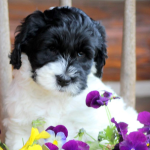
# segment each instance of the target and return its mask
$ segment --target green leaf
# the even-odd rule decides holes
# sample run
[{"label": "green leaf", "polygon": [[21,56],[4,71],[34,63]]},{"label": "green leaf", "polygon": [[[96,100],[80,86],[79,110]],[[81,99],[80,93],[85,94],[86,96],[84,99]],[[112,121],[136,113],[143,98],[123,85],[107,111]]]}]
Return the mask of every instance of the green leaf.
[{"label": "green leaf", "polygon": [[85,130],[83,129],[84,128],[80,129],[78,133],[74,138],[78,138],[79,141],[82,141],[82,139],[85,134]]},{"label": "green leaf", "polygon": [[42,148],[42,150],[49,150],[49,148],[45,145],[43,145]]},{"label": "green leaf", "polygon": [[108,127],[104,130],[105,132],[105,133],[107,140],[111,143],[109,144],[114,144],[115,142],[114,143],[116,135],[115,132],[116,134],[116,127],[115,126],[111,127],[112,126],[106,126]]},{"label": "green leaf", "polygon": [[38,118],[40,119],[34,120],[32,122],[32,127],[36,128],[42,126],[46,123],[43,118]]},{"label": "green leaf", "polygon": [[0,141],[0,147],[4,150],[10,150],[8,148],[5,144]]},{"label": "green leaf", "polygon": [[106,136],[104,131],[100,131],[98,137],[98,141],[101,141],[106,139]]},{"label": "green leaf", "polygon": [[90,147],[90,150],[100,150],[99,142],[97,141],[91,142],[89,141],[88,143]]}]

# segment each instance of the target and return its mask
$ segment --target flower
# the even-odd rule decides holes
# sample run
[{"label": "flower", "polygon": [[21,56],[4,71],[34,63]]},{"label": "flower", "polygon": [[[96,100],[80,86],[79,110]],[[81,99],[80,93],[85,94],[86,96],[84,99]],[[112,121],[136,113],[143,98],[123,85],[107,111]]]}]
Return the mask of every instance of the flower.
[{"label": "flower", "polygon": [[61,125],[57,125],[56,127],[51,126],[46,129],[46,131],[52,136],[50,138],[46,139],[45,138],[45,143],[52,143],[60,148],[66,143],[66,139],[68,135],[68,131],[65,126]]},{"label": "flower", "polygon": [[68,140],[68,142],[64,144],[62,148],[65,150],[89,150],[90,146],[89,148],[89,145],[81,141],[70,140],[69,142]]},{"label": "flower", "polygon": [[127,138],[126,137],[126,133],[127,135],[128,129],[127,131],[128,124],[127,124],[123,122],[117,123],[113,117],[111,120],[112,123],[114,123],[116,127],[120,137],[119,140],[120,142],[124,140],[123,139]]},{"label": "flower", "polygon": [[86,98],[86,104],[88,107],[99,108],[101,106],[109,104],[108,103],[109,98],[105,97],[101,97],[98,91],[92,91],[89,93],[88,94]]},{"label": "flower", "polygon": [[123,122],[117,123],[113,117],[111,120],[111,122],[115,124],[116,127],[119,134],[119,143],[118,143],[117,143],[113,149],[114,150],[119,150],[119,145],[120,142],[124,141],[122,140],[126,138],[126,133],[127,135],[128,129],[127,131],[128,124],[127,124]]},{"label": "flower", "polygon": [[150,134],[150,113],[146,111],[142,111],[144,112],[140,112],[138,115],[138,116],[137,120],[141,123],[144,124],[144,127],[139,129],[137,129],[141,132],[145,133]]},{"label": "flower", "polygon": [[20,150],[42,150],[42,147],[41,146],[37,144],[37,140],[42,139],[40,138],[44,138],[45,139],[50,137],[50,134],[45,131],[42,131],[40,134],[37,128],[33,128],[32,126],[31,134],[29,139],[26,143]]},{"label": "flower", "polygon": [[136,132],[131,132],[126,138],[124,141],[119,144],[119,146],[120,150],[148,150],[146,143],[146,137],[142,132],[134,131]]},{"label": "flower", "polygon": [[1,150],[3,150],[1,146],[0,149]]},{"label": "flower", "polygon": [[[88,146],[89,145],[81,141],[69,140],[71,141],[66,142],[62,147],[63,150],[89,150],[90,147]],[[50,150],[58,150],[59,148],[55,145],[51,143],[45,143],[44,147],[43,145],[43,150],[44,150],[45,147],[45,149],[48,148]]]},{"label": "flower", "polygon": [[147,139],[146,144],[149,149],[150,147],[150,135],[145,136],[147,137]]},{"label": "flower", "polygon": [[104,92],[101,96],[98,91],[92,91],[89,93],[88,94],[86,98],[86,104],[88,107],[99,108],[101,106],[106,105],[107,107],[108,103],[109,100],[118,98],[120,97],[117,97],[113,96],[113,94],[109,92],[105,91]]},{"label": "flower", "polygon": [[71,141],[66,142],[66,139],[68,135],[68,131],[66,127],[62,125],[59,125],[55,127],[51,126],[46,129],[47,132],[50,133],[51,137],[50,138],[45,140],[45,144],[42,146],[43,150],[56,150],[60,149],[69,150],[89,150],[89,146],[85,143],[81,141],[69,140]]},{"label": "flower", "polygon": [[112,97],[112,93],[105,91],[103,94],[103,96],[107,98],[111,98]]}]

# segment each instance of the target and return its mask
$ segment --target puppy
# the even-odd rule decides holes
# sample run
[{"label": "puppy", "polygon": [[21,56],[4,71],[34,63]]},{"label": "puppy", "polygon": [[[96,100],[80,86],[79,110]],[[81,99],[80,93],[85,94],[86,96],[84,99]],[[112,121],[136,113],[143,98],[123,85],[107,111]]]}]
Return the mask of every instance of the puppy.
[{"label": "puppy", "polygon": [[[46,129],[50,125],[55,126],[59,124],[66,126],[69,132],[68,140],[73,138],[77,133],[79,129],[83,128],[96,139],[98,135],[98,132],[106,128],[109,123],[105,111],[103,107],[96,109],[87,107],[85,103],[86,96],[90,91],[95,90],[101,91],[102,90],[113,92],[112,90],[104,85],[100,79],[107,55],[105,35],[105,30],[103,26],[89,17],[82,11],[79,9],[71,7],[56,7],[54,8],[43,12],[37,11],[26,17],[22,23],[17,29],[18,33],[15,38],[14,50],[12,52],[10,56],[10,63],[14,66],[13,75],[13,80],[8,91],[8,94],[5,101],[5,108],[7,115],[3,122],[7,129],[6,136],[6,145],[12,150],[18,150],[23,146],[22,139],[26,142],[30,135],[32,121],[41,118],[45,119],[46,123],[42,130]],[[137,125],[136,118],[137,120],[137,115],[136,111],[129,107],[125,110],[125,105],[122,99],[114,99],[108,106],[112,116],[118,121],[123,121],[129,123],[130,130],[136,130]]]}]

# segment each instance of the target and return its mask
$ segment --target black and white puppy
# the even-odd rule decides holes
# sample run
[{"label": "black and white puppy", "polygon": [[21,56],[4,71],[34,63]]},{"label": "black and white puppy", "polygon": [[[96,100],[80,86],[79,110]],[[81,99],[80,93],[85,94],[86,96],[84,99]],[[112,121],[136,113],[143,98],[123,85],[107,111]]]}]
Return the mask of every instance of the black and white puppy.
[{"label": "black and white puppy", "polygon": [[[105,32],[104,28],[100,23],[93,20],[82,11],[79,9],[71,7],[56,7],[54,8],[43,12],[37,11],[26,17],[22,23],[17,29],[18,34],[16,35],[15,40],[14,49],[10,56],[10,63],[14,66],[13,75],[14,77],[9,90],[5,103],[5,108],[7,112],[7,116],[4,121],[4,125],[7,127],[6,138],[6,143],[11,150],[17,150],[22,147],[22,137],[25,143],[30,136],[31,126],[31,122],[41,117],[45,119],[46,123],[43,129],[51,125],[54,126],[61,124],[66,126],[69,132],[69,139],[73,138],[80,128],[84,128],[88,133],[97,138],[98,131],[102,130],[109,124],[104,108],[97,109],[95,110],[86,106],[85,101],[87,93],[93,90],[99,90],[97,91],[106,90],[112,92],[112,90],[104,85],[99,78],[102,76],[102,69],[105,63],[107,56],[105,36]],[[113,117],[115,117],[117,121],[124,121],[129,123],[131,131],[137,128],[136,121],[137,113],[131,108],[124,109],[125,105],[122,99],[115,99],[108,106]]]}]

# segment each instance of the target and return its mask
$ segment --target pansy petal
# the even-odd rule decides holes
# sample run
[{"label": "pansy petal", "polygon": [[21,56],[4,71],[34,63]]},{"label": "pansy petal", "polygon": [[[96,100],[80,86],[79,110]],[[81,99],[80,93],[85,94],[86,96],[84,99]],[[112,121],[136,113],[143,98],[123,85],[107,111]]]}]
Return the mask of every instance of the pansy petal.
[{"label": "pansy petal", "polygon": [[141,132],[135,131],[136,132],[132,132],[127,136],[127,140],[132,142],[133,144],[141,142],[146,142],[146,138],[147,139],[145,135]]},{"label": "pansy petal", "polygon": [[91,102],[90,107],[92,107],[96,109],[100,107],[103,103],[101,103],[101,104],[97,102],[97,98],[98,99],[95,95],[95,98],[94,96]]},{"label": "pansy petal", "polygon": [[121,122],[119,123],[118,123],[120,130],[120,131],[122,135],[123,139],[125,139],[126,135],[128,131],[127,127],[128,129],[128,124],[124,123],[125,122]]},{"label": "pansy petal", "polygon": [[128,141],[124,141],[120,143],[119,144],[119,150],[132,150],[133,147],[132,146]]},{"label": "pansy petal", "polygon": [[81,141],[76,141],[78,146],[78,150],[89,150],[89,148],[90,148],[88,144]]},{"label": "pansy petal", "polygon": [[31,133],[30,137],[28,141],[28,145],[32,145],[36,137],[39,133],[38,129],[37,128],[33,128],[32,126]]},{"label": "pansy petal", "polygon": [[62,132],[58,132],[56,136],[56,139],[59,140],[65,139],[66,141],[66,137],[64,133]]},{"label": "pansy petal", "polygon": [[48,130],[45,132],[48,132],[51,136],[55,136],[55,132],[52,130]]},{"label": "pansy petal", "polygon": [[36,136],[35,140],[38,140],[42,138],[43,139],[45,139],[50,138],[50,134],[48,132],[44,131],[43,131],[38,135]]},{"label": "pansy petal", "polygon": [[[146,149],[145,148],[146,142],[145,144],[146,140],[146,136],[141,132],[137,132],[137,131],[135,132],[131,132],[124,141],[119,144],[119,146],[120,150],[130,150],[134,149],[135,150],[148,150]],[[143,149],[140,149],[141,148]]]},{"label": "pansy petal", "polygon": [[64,133],[62,132],[58,132],[56,136],[56,140],[58,143],[58,147],[61,148],[66,142],[66,137]]},{"label": "pansy petal", "polygon": [[138,131],[145,133],[149,132],[150,131],[150,127],[149,126],[145,126],[142,128],[138,129]]},{"label": "pansy petal", "polygon": [[119,125],[115,120],[113,117],[111,120],[112,123],[114,123],[118,131],[119,131]]},{"label": "pansy petal", "polygon": [[59,148],[55,145],[51,143],[45,143],[46,146],[51,150],[58,150]]},{"label": "pansy petal", "polygon": [[62,146],[63,149],[68,150],[79,150],[78,147],[78,145],[76,141],[75,140],[71,140],[67,142]]},{"label": "pansy petal", "polygon": [[53,132],[54,126],[50,126],[45,130],[47,131],[48,130],[52,130]]},{"label": "pansy petal", "polygon": [[148,150],[146,143],[137,143],[135,147],[134,146],[135,150]]},{"label": "pansy petal", "polygon": [[[87,94],[86,101],[86,105],[89,107],[91,107],[91,103],[93,100],[94,97],[94,102],[93,103],[100,98],[100,95],[98,91],[91,91],[91,92]],[[94,104],[94,106],[95,106],[95,105]]]},{"label": "pansy petal", "polygon": [[107,98],[111,98],[112,94],[112,93],[105,91],[103,94],[104,97]]},{"label": "pansy petal", "polygon": [[146,143],[149,148],[150,148],[150,135],[146,135],[147,140]]},{"label": "pansy petal", "polygon": [[58,132],[63,132],[67,138],[68,134],[68,131],[66,127],[62,125],[57,125],[53,130],[55,133],[56,136]]},{"label": "pansy petal", "polygon": [[104,97],[100,97],[99,101],[98,99],[97,102],[98,103],[103,105],[107,105],[109,100],[109,98]]},{"label": "pansy petal", "polygon": [[50,135],[50,138],[46,139],[44,139],[45,143],[49,143],[48,142],[52,143],[55,139],[55,132],[51,130],[47,130],[46,133],[47,131]]},{"label": "pansy petal", "polygon": [[36,145],[36,144],[32,146],[29,146],[28,150],[42,150],[42,147],[40,145]]},{"label": "pansy petal", "polygon": [[142,111],[144,112],[140,112],[138,115],[138,116],[137,120],[141,123],[145,125],[150,125],[150,113],[146,111]]}]

